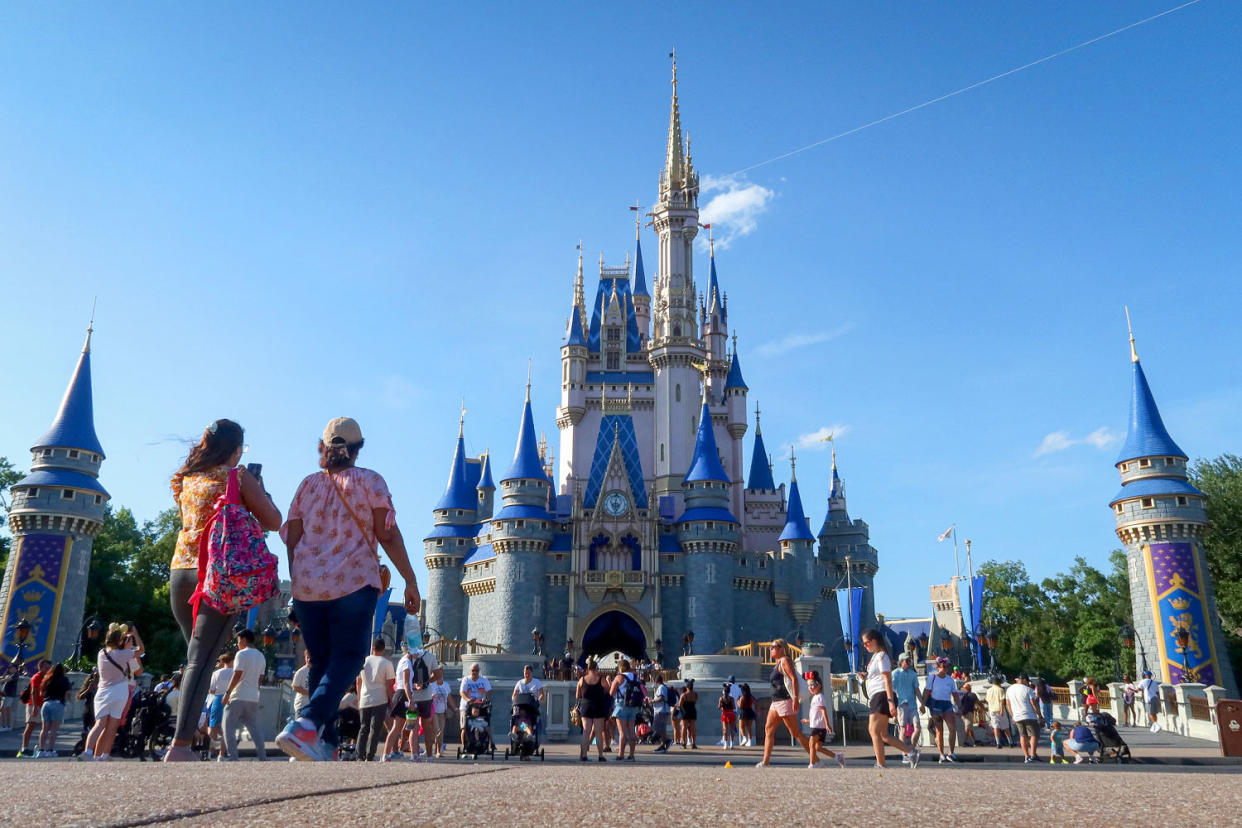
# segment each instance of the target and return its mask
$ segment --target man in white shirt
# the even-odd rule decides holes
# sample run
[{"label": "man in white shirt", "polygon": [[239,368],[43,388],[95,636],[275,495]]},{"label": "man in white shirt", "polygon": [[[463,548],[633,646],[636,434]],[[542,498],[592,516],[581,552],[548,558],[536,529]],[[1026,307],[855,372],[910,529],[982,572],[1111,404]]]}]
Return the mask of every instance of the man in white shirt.
[{"label": "man in white shirt", "polygon": [[254,631],[246,628],[237,634],[238,651],[234,658],[234,672],[224,696],[225,710],[223,720],[224,737],[229,761],[238,761],[238,729],[245,725],[255,745],[258,758],[261,762],[267,759],[265,739],[260,727],[259,704],[260,697],[259,682],[266,669],[266,660],[262,653],[253,646],[255,638]]},{"label": "man in white shirt", "polygon": [[492,687],[489,680],[481,675],[480,666],[476,663],[471,665],[470,673],[462,679],[459,687],[460,701],[460,738],[463,745],[466,740],[466,722],[470,701],[476,701],[487,702],[490,698]]},{"label": "man in white shirt", "polygon": [[1037,699],[1025,676],[1019,675],[1005,692],[1005,707],[1019,733],[1021,746],[1024,756],[1024,764],[1038,762],[1037,750],[1038,738],[1043,721],[1038,709]]},{"label": "man in white shirt", "polygon": [[294,695],[293,714],[291,718],[296,719],[302,707],[308,704],[310,695],[309,684],[309,672],[310,658],[309,651],[306,651],[304,661],[304,665],[296,670],[292,678],[291,683]]},{"label": "man in white shirt", "polygon": [[359,703],[361,723],[358,744],[358,759],[362,761],[374,761],[380,741],[385,735],[384,723],[387,717],[392,694],[395,672],[392,662],[385,654],[386,645],[383,638],[376,638],[373,643],[372,654],[365,659],[363,667],[356,681]]},{"label": "man in white shirt", "polygon": [[1160,709],[1160,685],[1153,677],[1151,671],[1144,671],[1143,678],[1138,684],[1138,689],[1142,691],[1146,709],[1150,723],[1150,732],[1156,733],[1162,730],[1157,720]]}]

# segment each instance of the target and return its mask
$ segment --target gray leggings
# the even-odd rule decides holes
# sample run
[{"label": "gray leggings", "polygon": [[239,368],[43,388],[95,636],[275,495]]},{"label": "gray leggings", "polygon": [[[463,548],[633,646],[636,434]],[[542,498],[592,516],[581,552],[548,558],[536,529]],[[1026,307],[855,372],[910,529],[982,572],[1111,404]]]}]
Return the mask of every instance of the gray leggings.
[{"label": "gray leggings", "polygon": [[216,660],[227,642],[232,631],[233,616],[221,614],[202,602],[189,642],[185,669],[181,686],[181,696],[175,734],[175,739],[193,739],[208,691]]},{"label": "gray leggings", "polygon": [[171,611],[188,646],[191,638],[193,622],[193,609],[188,603],[197,586],[198,569],[171,569],[169,582]]}]

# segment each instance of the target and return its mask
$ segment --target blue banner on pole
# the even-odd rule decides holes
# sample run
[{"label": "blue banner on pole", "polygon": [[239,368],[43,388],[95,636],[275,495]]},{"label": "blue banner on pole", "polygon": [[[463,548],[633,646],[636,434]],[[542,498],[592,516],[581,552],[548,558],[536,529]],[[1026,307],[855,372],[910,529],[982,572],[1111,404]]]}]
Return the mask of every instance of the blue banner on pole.
[{"label": "blue banner on pole", "polygon": [[246,621],[246,629],[254,630],[257,619],[259,606],[257,605],[248,610]]},{"label": "blue banner on pole", "polygon": [[387,615],[389,602],[393,589],[389,588],[379,596],[375,614],[372,637],[378,637],[382,630],[383,625]]},{"label": "blue banner on pole", "polygon": [[851,621],[850,635],[852,643],[852,651],[851,655],[852,669],[856,670],[861,656],[861,644],[860,640],[863,587],[851,587],[849,596]]},{"label": "blue banner on pole", "polygon": [[[971,586],[970,621],[971,627],[970,632],[972,637],[982,628],[982,622],[984,595],[985,575],[975,575],[972,579]],[[982,648],[977,646],[974,649],[976,660],[976,669],[982,672]]]}]

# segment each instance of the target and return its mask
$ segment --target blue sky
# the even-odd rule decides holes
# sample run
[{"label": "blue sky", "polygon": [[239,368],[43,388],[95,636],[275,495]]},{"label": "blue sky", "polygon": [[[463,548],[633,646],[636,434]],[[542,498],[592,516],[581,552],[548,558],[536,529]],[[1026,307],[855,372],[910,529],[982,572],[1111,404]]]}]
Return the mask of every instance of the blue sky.
[{"label": "blue sky", "polygon": [[[1206,0],[1164,18],[919,111],[737,176],[733,172],[1008,70],[1169,8],[1176,3],[787,4],[758,13],[749,4],[471,4],[468,18],[451,4],[236,3],[150,8],[106,4],[8,5],[0,9],[0,263],[2,286],[0,454],[18,462],[52,419],[98,295],[94,360],[97,430],[108,454],[101,478],[115,500],[146,519],[172,504],[165,482],[205,423],[223,415],[239,420],[282,508],[314,464],[316,436],[331,416],[356,416],[368,437],[363,461],[388,477],[421,581],[421,539],[447,475],[461,397],[466,396],[468,448],[510,456],[530,357],[536,418],[551,436],[578,239],[593,262],[621,264],[634,236],[628,204],[653,202],[668,124],[668,48],[678,48],[683,116],[723,240],[716,260],[749,385],[772,451],[834,426],[852,514],[867,520],[881,560],[876,605],[891,616],[926,614],[929,584],[952,575],[952,549],[934,540],[951,522],[975,542],[976,559],[1022,559],[1037,578],[1066,568],[1077,554],[1101,566],[1116,543],[1108,501],[1119,485],[1112,462],[1126,423],[1130,376],[1122,305],[1129,303],[1145,368],[1172,434],[1193,458],[1240,450],[1242,389],[1234,348],[1242,255],[1239,143],[1242,6]],[[817,442],[799,450],[799,480],[814,524],[825,512],[829,456]]]}]

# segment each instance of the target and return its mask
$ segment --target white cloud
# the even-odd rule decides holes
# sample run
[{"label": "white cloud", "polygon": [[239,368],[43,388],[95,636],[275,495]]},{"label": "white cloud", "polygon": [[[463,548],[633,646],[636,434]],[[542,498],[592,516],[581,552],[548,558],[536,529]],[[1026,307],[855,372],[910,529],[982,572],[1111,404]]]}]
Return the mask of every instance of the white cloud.
[{"label": "white cloud", "polygon": [[852,324],[846,324],[832,330],[815,333],[792,333],[778,340],[770,341],[759,346],[755,349],[755,353],[764,357],[770,357],[779,356],[793,350],[830,341],[847,333],[853,328]]},{"label": "white cloud", "polygon": [[[700,211],[700,224],[712,224],[716,245],[726,250],[734,239],[752,233],[757,227],[757,219],[767,208],[769,203],[775,196],[774,191],[736,176],[718,176],[704,175],[700,184],[700,193],[716,193]],[[707,239],[702,233],[699,238],[705,247]]]},{"label": "white cloud", "polygon": [[[814,451],[823,451],[828,449],[830,444],[827,439],[830,435],[836,438],[840,437],[851,430],[848,425],[838,423],[832,425],[820,427],[815,431],[799,435],[793,443],[793,447],[797,452]],[[781,454],[781,460],[788,460],[790,456],[790,445],[785,445]]]},{"label": "white cloud", "polygon": [[1117,434],[1107,427],[1102,427],[1080,438],[1073,438],[1067,431],[1058,431],[1047,434],[1034,453],[1035,457],[1066,450],[1076,445],[1089,445],[1101,450],[1107,449],[1115,445],[1121,440],[1121,436]]}]

